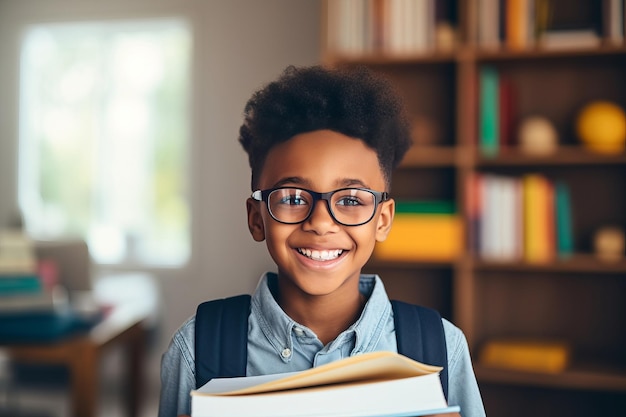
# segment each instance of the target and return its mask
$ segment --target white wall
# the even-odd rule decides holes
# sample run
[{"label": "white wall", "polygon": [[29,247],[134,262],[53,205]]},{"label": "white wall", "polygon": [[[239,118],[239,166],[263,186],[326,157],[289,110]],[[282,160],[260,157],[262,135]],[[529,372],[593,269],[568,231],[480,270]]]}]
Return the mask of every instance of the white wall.
[{"label": "white wall", "polygon": [[272,266],[263,244],[253,242],[247,231],[245,212],[245,199],[249,194],[249,172],[246,156],[236,140],[244,104],[253,91],[277,76],[287,64],[305,65],[317,63],[319,59],[320,6],[317,0],[0,0],[0,222],[4,222],[16,205],[17,145],[18,50],[20,30],[25,24],[48,21],[61,21],[182,15],[191,19],[194,25],[193,132],[190,166],[192,175],[193,254],[190,263],[182,269],[153,271],[161,286],[162,302],[162,321],[158,340],[152,350],[160,356],[174,330],[194,311],[198,303],[206,299],[252,291],[260,274]]}]

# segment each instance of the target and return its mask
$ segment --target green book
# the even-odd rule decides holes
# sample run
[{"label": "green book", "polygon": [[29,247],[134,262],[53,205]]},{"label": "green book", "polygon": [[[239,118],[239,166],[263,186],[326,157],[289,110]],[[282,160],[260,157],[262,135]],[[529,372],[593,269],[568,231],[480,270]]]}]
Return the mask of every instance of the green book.
[{"label": "green book", "polygon": [[456,214],[456,208],[453,201],[443,200],[402,200],[396,201],[395,210],[396,213],[414,214]]},{"label": "green book", "polygon": [[569,188],[566,183],[561,182],[555,183],[555,208],[557,247],[557,253],[559,257],[566,258],[572,255],[574,250],[572,226],[572,219],[571,200]]},{"label": "green book", "polygon": [[499,76],[496,68],[489,66],[484,66],[480,68],[479,79],[479,146],[482,155],[488,157],[496,157],[499,151]]}]

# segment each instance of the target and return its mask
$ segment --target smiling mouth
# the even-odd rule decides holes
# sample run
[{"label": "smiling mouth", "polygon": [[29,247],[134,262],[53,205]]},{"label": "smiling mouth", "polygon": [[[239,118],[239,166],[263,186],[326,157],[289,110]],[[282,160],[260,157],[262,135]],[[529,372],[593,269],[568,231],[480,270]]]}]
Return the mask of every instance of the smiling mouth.
[{"label": "smiling mouth", "polygon": [[304,256],[310,259],[317,261],[328,261],[336,259],[345,251],[341,249],[331,250],[313,250],[305,248],[297,248],[297,251]]}]

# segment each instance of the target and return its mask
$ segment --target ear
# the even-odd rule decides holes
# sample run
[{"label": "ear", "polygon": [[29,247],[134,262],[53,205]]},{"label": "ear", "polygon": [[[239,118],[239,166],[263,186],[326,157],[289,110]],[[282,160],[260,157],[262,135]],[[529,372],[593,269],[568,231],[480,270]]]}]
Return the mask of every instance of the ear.
[{"label": "ear", "polygon": [[391,199],[380,204],[380,210],[380,215],[379,213],[376,229],[376,240],[380,242],[386,240],[387,236],[390,232],[394,216],[395,210],[395,201]]},{"label": "ear", "polygon": [[265,240],[265,236],[264,225],[261,211],[261,206],[260,202],[255,200],[249,197],[246,201],[247,212],[248,218],[248,224],[249,230],[254,240],[258,242]]}]

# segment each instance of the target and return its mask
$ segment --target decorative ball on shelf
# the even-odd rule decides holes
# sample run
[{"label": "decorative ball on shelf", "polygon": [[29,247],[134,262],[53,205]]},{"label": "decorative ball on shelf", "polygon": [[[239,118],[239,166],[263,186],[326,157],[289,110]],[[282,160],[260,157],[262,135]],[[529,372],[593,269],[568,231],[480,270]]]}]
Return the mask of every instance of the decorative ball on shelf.
[{"label": "decorative ball on shelf", "polygon": [[578,136],[581,141],[589,150],[600,153],[611,154],[619,153],[624,151],[626,143],[626,114],[623,108],[614,103],[607,101],[593,101],[584,106],[579,113],[576,120],[576,131]]},{"label": "decorative ball on shelf", "polygon": [[624,230],[618,227],[612,226],[605,226],[596,231],[594,235],[594,247],[596,255],[599,259],[606,261],[618,261],[624,258],[625,254],[626,240]]},{"label": "decorative ball on shelf", "polygon": [[445,21],[440,22],[442,23],[438,23],[435,29],[435,38],[436,46],[438,51],[443,51],[448,52],[453,51],[456,45],[456,33],[453,25]]},{"label": "decorative ball on shelf", "polygon": [[552,154],[557,150],[558,142],[558,134],[552,122],[545,117],[539,116],[531,116],[526,118],[520,123],[518,133],[518,141],[521,151],[527,154],[540,156]]}]

